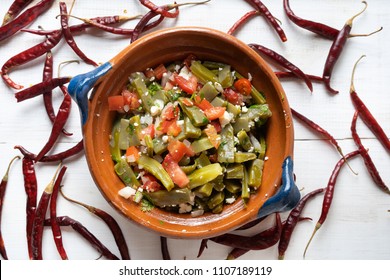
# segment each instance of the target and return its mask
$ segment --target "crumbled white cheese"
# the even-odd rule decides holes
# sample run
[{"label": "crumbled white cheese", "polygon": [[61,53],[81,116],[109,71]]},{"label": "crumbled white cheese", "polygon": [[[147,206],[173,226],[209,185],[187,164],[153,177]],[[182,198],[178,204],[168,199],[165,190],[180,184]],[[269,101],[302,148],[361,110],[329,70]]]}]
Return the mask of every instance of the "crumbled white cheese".
[{"label": "crumbled white cheese", "polygon": [[169,139],[170,138],[166,135],[165,134],[162,138],[162,141],[165,143],[167,143]]},{"label": "crumbled white cheese", "polygon": [[215,81],[214,86],[218,92],[223,93],[224,91],[224,90],[221,84],[217,82],[216,83]]},{"label": "crumbled white cheese", "polygon": [[230,197],[230,198],[225,199],[225,201],[227,204],[231,204],[235,202],[236,199],[234,197]]},{"label": "crumbled white cheese", "polygon": [[220,123],[222,127],[226,126],[227,124],[231,122],[234,117],[234,115],[233,114],[226,111],[225,111],[222,117],[219,118]]},{"label": "crumbled white cheese", "polygon": [[243,113],[244,113],[248,112],[248,108],[245,106],[241,107],[242,114]]},{"label": "crumbled white cheese", "polygon": [[157,106],[153,105],[152,107],[151,105],[150,112],[152,116],[156,116],[161,112],[161,108]]},{"label": "crumbled white cheese", "polygon": [[191,217],[198,217],[204,214],[204,210],[200,209],[199,210],[195,210],[191,212]]},{"label": "crumbled white cheese", "polygon": [[186,213],[191,212],[192,208],[192,206],[186,203],[183,203],[179,205],[179,213]]},{"label": "crumbled white cheese", "polygon": [[118,194],[124,198],[127,199],[132,196],[135,195],[136,191],[136,190],[128,186],[127,186],[123,188],[118,191]]}]

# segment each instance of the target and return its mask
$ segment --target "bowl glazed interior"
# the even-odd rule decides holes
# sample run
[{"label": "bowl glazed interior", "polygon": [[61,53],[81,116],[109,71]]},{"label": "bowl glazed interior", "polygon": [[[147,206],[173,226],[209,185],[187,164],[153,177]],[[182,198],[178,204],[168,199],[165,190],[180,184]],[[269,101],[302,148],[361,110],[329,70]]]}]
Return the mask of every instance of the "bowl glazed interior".
[{"label": "bowl glazed interior", "polygon": [[[293,129],[289,107],[283,90],[278,80],[269,67],[261,57],[239,40],[222,32],[206,28],[192,27],[180,27],[159,31],[142,37],[121,52],[111,60],[113,68],[95,88],[89,106],[88,120],[84,128],[85,149],[87,160],[93,179],[103,195],[110,204],[128,218],[136,223],[154,231],[163,236],[175,238],[205,238],[219,235],[232,230],[255,218],[259,209],[266,199],[273,195],[280,185],[282,162],[288,155],[292,155],[293,147]],[[114,172],[114,164],[111,159],[109,147],[109,139],[116,114],[108,111],[107,97],[120,94],[121,90],[128,82],[129,74],[136,71],[142,71],[149,67],[154,67],[161,63],[167,63],[177,60],[182,60],[190,54],[194,54],[201,60],[209,60],[226,63],[246,77],[249,72],[253,79],[254,86],[264,94],[273,114],[267,124],[266,140],[267,144],[267,158],[264,165],[262,184],[256,194],[252,195],[246,207],[240,199],[231,205],[225,206],[222,214],[206,214],[199,217],[193,218],[186,214],[176,214],[155,208],[151,211],[145,212],[141,211],[139,205],[118,195],[118,191],[125,186]]]}]

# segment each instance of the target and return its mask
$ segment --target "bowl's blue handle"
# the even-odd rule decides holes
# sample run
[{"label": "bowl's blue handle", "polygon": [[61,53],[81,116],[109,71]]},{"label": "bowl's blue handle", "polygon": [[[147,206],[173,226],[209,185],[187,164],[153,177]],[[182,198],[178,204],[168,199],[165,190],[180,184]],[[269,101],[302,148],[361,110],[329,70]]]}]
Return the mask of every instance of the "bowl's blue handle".
[{"label": "bowl's blue handle", "polygon": [[88,116],[88,93],[94,86],[98,80],[100,78],[106,74],[112,67],[112,62],[106,62],[93,70],[87,73],[81,74],[76,76],[72,78],[68,86],[69,93],[75,101],[79,107],[82,127],[83,127],[87,120]]},{"label": "bowl's blue handle", "polygon": [[259,210],[258,214],[258,218],[264,217],[272,213],[281,212],[287,211],[293,209],[299,201],[301,196],[299,191],[296,185],[294,180],[293,167],[293,160],[289,155],[284,161],[282,167],[282,184],[279,189],[277,193],[265,201],[265,202]]}]

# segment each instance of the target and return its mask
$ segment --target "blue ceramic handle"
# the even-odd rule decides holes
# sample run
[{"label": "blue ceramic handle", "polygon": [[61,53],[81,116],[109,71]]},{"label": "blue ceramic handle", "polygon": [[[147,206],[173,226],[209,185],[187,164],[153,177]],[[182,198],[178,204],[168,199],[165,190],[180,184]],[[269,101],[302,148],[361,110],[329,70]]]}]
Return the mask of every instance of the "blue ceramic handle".
[{"label": "blue ceramic handle", "polygon": [[287,211],[293,209],[299,201],[301,196],[299,191],[296,185],[294,180],[293,167],[293,160],[289,155],[284,161],[282,167],[282,184],[276,194],[265,201],[265,202],[258,212],[258,218],[264,217],[268,215],[273,213]]},{"label": "blue ceramic handle", "polygon": [[78,75],[72,78],[68,86],[69,93],[75,101],[79,107],[82,127],[84,126],[87,120],[88,116],[88,93],[94,86],[98,80],[100,78],[106,74],[112,67],[111,62],[107,62],[91,71],[90,72]]}]

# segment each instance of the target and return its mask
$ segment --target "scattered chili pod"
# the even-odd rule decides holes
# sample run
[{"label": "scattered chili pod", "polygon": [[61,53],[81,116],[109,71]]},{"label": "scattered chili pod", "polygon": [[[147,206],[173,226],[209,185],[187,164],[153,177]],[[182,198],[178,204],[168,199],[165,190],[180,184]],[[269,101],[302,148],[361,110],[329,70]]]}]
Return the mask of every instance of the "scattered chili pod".
[{"label": "scattered chili pod", "polygon": [[[102,23],[93,19],[91,19],[81,18],[76,16],[70,15],[65,16],[68,17],[72,17],[82,21],[86,24],[109,33],[120,35],[132,35],[134,31],[134,29],[129,29],[114,27],[110,26],[106,23]],[[137,16],[130,17],[126,17],[127,21],[128,20],[139,18],[138,14]],[[69,29],[72,30],[71,26]],[[126,18],[124,17],[122,17],[122,18]]]},{"label": "scattered chili pod", "polygon": [[245,230],[251,228],[256,225],[263,221],[263,220],[268,217],[267,216],[263,216],[265,217],[258,218],[252,221],[245,224],[237,229],[235,230]]},{"label": "scattered chili pod", "polygon": [[[279,79],[282,78],[289,78],[298,77],[293,73],[289,71],[278,71],[274,72]],[[322,82],[323,80],[323,78],[319,76],[308,74],[305,75],[313,82]]]},{"label": "scattered chili pod", "polygon": [[6,189],[8,182],[8,177],[10,169],[12,164],[16,159],[20,159],[20,157],[18,155],[11,160],[5,173],[0,184],[0,253],[4,260],[8,260],[8,256],[7,255],[3,237],[2,235],[1,226],[1,222],[3,206]]},{"label": "scattered chili pod", "polygon": [[[111,260],[119,260],[119,258],[115,255],[103,244],[84,226],[79,222],[68,216],[61,216],[57,217],[57,222],[58,222],[60,226],[70,226],[83,237],[100,253],[108,259]],[[44,222],[45,225],[49,226],[51,222],[50,223],[50,219],[46,219]]]},{"label": "scattered chili pod", "polygon": [[245,0],[248,2],[257,9],[263,14],[264,14],[265,18],[268,22],[275,30],[279,36],[282,41],[282,42],[286,42],[287,40],[285,33],[267,7],[259,0]]},{"label": "scattered chili pod", "polygon": [[[53,78],[53,56],[51,50],[47,50],[44,65],[42,78],[42,82],[47,81]],[[50,90],[43,93],[43,97],[45,109],[48,116],[52,123],[54,122],[55,118],[55,114],[52,102],[52,91]]]},{"label": "scattered chili pod", "polygon": [[327,25],[321,23],[308,20],[298,17],[292,10],[290,6],[289,0],[284,0],[283,2],[283,6],[286,14],[291,21],[300,27],[301,27],[314,33],[320,35],[320,36],[328,39],[333,40],[338,36],[339,30],[331,27]]},{"label": "scattered chili pod", "polygon": [[206,248],[208,248],[207,244],[209,239],[202,239],[201,242],[198,252],[197,258],[199,258],[203,253]]},{"label": "scattered chili pod", "polygon": [[264,55],[279,65],[285,68],[290,71],[295,75],[300,78],[303,79],[306,84],[311,92],[313,91],[313,87],[311,82],[310,80],[305,73],[292,63],[289,61],[284,57],[276,52],[261,45],[257,44],[249,44],[249,48],[250,47],[259,53]]},{"label": "scattered chili pod", "polygon": [[[62,161],[83,151],[83,140],[82,140],[77,143],[77,144],[70,148],[62,152],[55,154],[44,156],[38,161],[40,162],[58,162]],[[30,158],[31,160],[35,160],[37,156],[37,155],[30,152],[23,147],[19,145],[18,145],[14,147],[14,148],[19,150],[24,156]]]},{"label": "scattered chili pod", "polygon": [[169,251],[167,242],[167,238],[162,236],[160,236],[160,241],[161,249],[163,260],[171,260],[170,254]]},{"label": "scattered chili pod", "polygon": [[358,134],[356,129],[356,125],[357,119],[359,115],[358,111],[355,111],[351,125],[351,130],[353,139],[355,143],[358,148],[363,159],[365,165],[371,177],[375,183],[380,189],[389,194],[390,194],[390,191],[381,177],[372,159],[367,150],[364,146]]},{"label": "scattered chili pod", "polygon": [[[155,17],[159,15],[159,14],[151,10],[142,17],[139,21],[135,27],[131,36],[131,38],[130,43],[131,43],[138,39],[141,34],[142,33],[149,22],[151,20]],[[165,18],[162,15],[158,18],[162,20]]]},{"label": "scattered chili pod", "polygon": [[25,156],[22,161],[22,165],[24,181],[24,186],[27,197],[26,202],[26,233],[27,243],[29,258],[32,259],[33,257],[31,243],[32,233],[37,203],[37,191],[38,185],[36,176],[35,167],[34,161],[30,158]]},{"label": "scattered chili pod", "polygon": [[33,98],[44,93],[44,92],[48,91],[65,84],[69,82],[71,78],[69,77],[62,77],[58,78],[55,78],[42,82],[36,84],[28,88],[22,90],[16,93],[15,96],[17,100],[17,102],[20,102],[28,99]]},{"label": "scattered chili pod", "polygon": [[11,21],[18,15],[21,13],[23,9],[27,7],[33,0],[15,0],[11,5],[5,15],[3,21],[2,25],[4,25]]},{"label": "scattered chili pod", "polygon": [[[177,7],[175,12],[169,12],[165,7],[161,6],[159,6],[148,0],[139,0],[141,4],[148,8],[149,9],[153,12],[161,15],[168,18],[176,18],[178,14],[178,10]],[[207,0],[206,2],[208,2]]]},{"label": "scattered chili pod", "polygon": [[[351,31],[354,19],[360,15],[365,11],[367,7],[367,1],[361,1],[365,5],[364,9],[346,21],[345,25],[343,27],[339,32],[336,38],[334,39],[329,51],[325,64],[322,76],[326,89],[330,92],[335,94],[339,92],[331,87],[330,82],[332,74],[334,67],[342,52],[349,36]],[[377,32],[381,30],[380,28]]]},{"label": "scattered chili pod", "polygon": [[355,108],[358,112],[360,117],[367,126],[373,133],[381,143],[385,147],[388,152],[390,152],[390,141],[388,137],[381,126],[368,108],[360,98],[357,93],[355,89],[354,82],[354,73],[355,75],[357,65],[361,59],[366,56],[362,55],[359,59],[355,64],[353,70],[351,79],[350,90],[350,96],[353,104]]},{"label": "scattered chili pod", "polygon": [[260,14],[258,10],[253,10],[244,14],[239,20],[235,22],[231,28],[227,31],[227,34],[234,35],[232,34],[236,32],[237,28],[238,29],[253,17]]},{"label": "scattered chili pod", "polygon": [[116,243],[120,252],[122,259],[126,260],[130,260],[130,256],[127,244],[125,238],[121,229],[119,225],[116,221],[111,215],[104,211],[95,207],[86,204],[75,200],[65,196],[61,189],[60,188],[60,192],[63,197],[67,200],[71,202],[75,203],[85,208],[90,212],[102,219],[106,224],[109,228],[113,235]]},{"label": "scattered chili pod", "polygon": [[50,8],[54,0],[41,0],[40,2],[25,11],[13,20],[4,25],[0,27],[0,42],[12,36],[16,33],[21,29],[25,27],[34,21],[37,17]]},{"label": "scattered chili pod", "polygon": [[61,87],[61,88],[64,94],[64,98],[63,101],[60,106],[54,122],[52,128],[51,133],[47,142],[38,154],[34,160],[39,161],[53,146],[57,140],[63,130],[69,116],[71,109],[72,100],[70,95],[68,93],[66,87],[62,86]]},{"label": "scattered chili pod", "polygon": [[340,173],[342,167],[346,161],[360,154],[360,150],[356,150],[354,151],[349,153],[345,155],[345,157],[340,159],[335,166],[329,179],[327,186],[325,190],[324,199],[322,205],[322,211],[319,219],[317,222],[311,237],[308,242],[304,251],[304,258],[305,256],[308,248],[315,234],[321,227],[325,221],[329,212],[332,202],[334,194],[335,187],[339,173]]},{"label": "scattered chili pod", "polygon": [[53,234],[53,238],[58,252],[62,260],[67,260],[68,258],[67,254],[64,248],[62,240],[62,234],[60,226],[57,220],[57,199],[60,187],[61,184],[65,173],[68,167],[64,166],[63,166],[58,174],[57,179],[56,179],[54,184],[53,189],[50,200],[50,204],[49,208],[50,212],[50,219],[51,229]]},{"label": "scattered chili pod", "polygon": [[76,54],[77,55],[85,62],[94,66],[98,66],[98,64],[86,56],[86,55],[78,46],[70,30],[68,22],[68,16],[67,7],[65,2],[60,2],[60,15],[61,13],[60,20],[61,24],[62,32],[67,43]]},{"label": "scattered chili pod", "polygon": [[307,194],[303,197],[301,199],[293,210],[290,212],[285,224],[283,226],[280,239],[278,246],[278,259],[282,260],[289,244],[292,234],[297,224],[301,217],[302,210],[303,210],[307,202],[318,194],[323,193],[325,189],[324,188],[320,188],[312,191]]},{"label": "scattered chili pod", "polygon": [[35,214],[32,231],[31,241],[32,259],[35,260],[42,260],[43,258],[42,253],[42,249],[43,233],[45,217],[54,185],[57,175],[60,170],[61,164],[60,164],[57,169],[54,176],[45,188],[38,203]]},{"label": "scattered chili pod", "polygon": [[[239,248],[233,248],[226,258],[226,260],[232,260],[236,259],[250,251],[251,250]],[[258,234],[261,235],[264,239],[272,238],[275,231],[275,229],[278,225],[277,224],[272,227],[265,230]],[[305,217],[301,217],[297,220],[300,221],[307,220],[311,220],[311,218]],[[282,224],[282,228],[285,226],[286,222],[287,221],[283,221]]]},{"label": "scattered chili pod", "polygon": [[251,236],[252,237],[238,235],[229,233],[221,235],[216,237],[210,238],[211,241],[224,245],[236,248],[251,250],[260,250],[268,248],[276,244],[279,240],[282,228],[282,224],[279,213],[276,213],[275,218],[276,216],[276,227],[273,228],[273,233],[266,237],[261,233]]},{"label": "scattered chili pod", "polygon": [[[301,121],[313,130],[324,137],[328,140],[329,140],[331,144],[335,146],[340,155],[344,158],[345,158],[344,154],[336,139],[327,131],[323,128],[314,122],[303,115],[294,110],[295,109],[290,108],[293,116],[300,120]],[[356,174],[349,165],[348,162],[346,162],[351,171],[355,174]]]},{"label": "scattered chili pod", "polygon": [[48,35],[45,41],[34,46],[12,57],[5,62],[1,69],[1,74],[4,81],[12,88],[20,89],[24,87],[20,85],[11,80],[11,79],[8,75],[9,70],[14,67],[22,65],[35,59],[45,54],[55,46],[58,44],[62,36],[62,32],[57,32],[51,35]]}]

